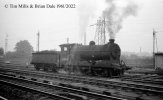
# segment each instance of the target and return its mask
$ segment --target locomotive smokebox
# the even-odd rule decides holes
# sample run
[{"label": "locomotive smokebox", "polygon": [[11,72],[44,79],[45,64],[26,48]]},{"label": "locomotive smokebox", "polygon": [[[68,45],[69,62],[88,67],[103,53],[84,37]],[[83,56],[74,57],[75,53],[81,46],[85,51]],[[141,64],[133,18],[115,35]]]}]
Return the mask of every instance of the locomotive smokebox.
[{"label": "locomotive smokebox", "polygon": [[115,39],[109,39],[110,44],[111,43],[114,43]]}]

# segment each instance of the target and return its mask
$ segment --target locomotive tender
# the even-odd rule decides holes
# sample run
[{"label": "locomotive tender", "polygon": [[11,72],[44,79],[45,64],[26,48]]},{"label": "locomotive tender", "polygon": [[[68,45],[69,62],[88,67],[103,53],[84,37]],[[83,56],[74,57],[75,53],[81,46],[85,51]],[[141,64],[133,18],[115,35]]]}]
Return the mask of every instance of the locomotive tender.
[{"label": "locomotive tender", "polygon": [[95,45],[95,41],[91,41],[89,45],[84,45],[78,44],[72,43],[74,44],[68,44],[70,43],[60,45],[61,49],[61,51],[45,51],[33,53],[32,61],[31,64],[33,64],[35,66],[36,70],[40,70],[41,69],[46,70],[44,71],[51,70],[57,72],[62,69],[69,73],[73,73],[90,75],[97,76],[104,76],[109,77],[114,76],[118,76],[122,75],[127,68],[124,63],[123,64],[120,60],[121,51],[120,48],[118,44],[114,43],[114,39],[110,39],[109,42],[109,43],[102,45]]}]

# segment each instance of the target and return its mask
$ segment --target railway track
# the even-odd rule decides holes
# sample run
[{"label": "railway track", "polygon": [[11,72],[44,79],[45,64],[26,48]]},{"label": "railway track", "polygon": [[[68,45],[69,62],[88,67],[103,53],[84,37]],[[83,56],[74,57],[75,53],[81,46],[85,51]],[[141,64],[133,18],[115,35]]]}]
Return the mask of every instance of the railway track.
[{"label": "railway track", "polygon": [[122,79],[119,80],[125,81],[129,81],[143,83],[154,84],[163,85],[163,76],[155,75],[145,75],[143,76],[139,74],[140,75],[126,75],[120,78]]},{"label": "railway track", "polygon": [[[105,88],[105,90],[101,92],[104,94],[111,95],[117,95],[117,90],[119,94],[118,97],[126,97],[126,99],[144,99],[151,100],[148,98],[153,97],[158,99],[156,100],[162,100],[163,91],[163,87],[161,86],[149,85],[145,84],[141,84],[129,82],[125,82],[106,79],[106,78],[101,79],[89,77],[81,76],[66,75],[60,74],[55,74],[42,72],[30,71],[24,70],[8,69],[7,71],[13,72],[17,74],[17,75],[21,75],[21,77],[30,76],[32,76],[32,80],[36,80],[35,81],[39,78],[44,78],[46,83],[50,83],[50,80],[59,80],[61,81],[60,85],[68,87],[80,88],[84,89],[83,88],[88,91],[92,91],[88,88],[90,87],[85,87],[85,84],[84,86],[80,84],[78,85],[72,85],[73,82],[87,84],[87,85],[91,85],[97,87]],[[110,91],[111,90],[116,90],[116,92]],[[130,93],[134,93],[134,97],[133,94],[127,94]],[[71,84],[65,84],[69,82]],[[120,91],[122,92],[119,92]],[[124,95],[125,94],[127,95]]]},{"label": "railway track", "polygon": [[40,82],[32,80],[25,79],[21,77],[21,79],[19,76],[19,78],[11,76],[5,75],[0,74],[0,83],[3,84],[12,85],[12,86],[27,90],[34,91],[34,92],[38,92],[47,96],[56,100],[56,98],[60,100],[80,100],[78,99],[83,100],[127,100],[123,98],[119,98],[114,96],[110,96],[102,94],[92,92],[88,91],[80,90],[68,87],[63,86],[55,85],[48,84],[44,82]]},{"label": "railway track", "polygon": [[0,95],[0,100],[7,100],[7,99],[1,96]]}]

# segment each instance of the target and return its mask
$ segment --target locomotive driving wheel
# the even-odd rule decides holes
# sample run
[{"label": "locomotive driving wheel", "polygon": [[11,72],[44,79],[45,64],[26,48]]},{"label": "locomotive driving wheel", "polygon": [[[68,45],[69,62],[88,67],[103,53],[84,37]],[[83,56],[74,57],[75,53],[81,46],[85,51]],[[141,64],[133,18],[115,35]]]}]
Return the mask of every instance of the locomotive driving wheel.
[{"label": "locomotive driving wheel", "polygon": [[108,69],[103,69],[102,74],[103,77],[107,77],[109,72]]},{"label": "locomotive driving wheel", "polygon": [[112,77],[113,75],[113,70],[112,69],[108,69],[108,77]]},{"label": "locomotive driving wheel", "polygon": [[106,77],[112,77],[112,73],[113,73],[111,69],[105,68],[103,68],[101,72],[101,75],[99,76]]},{"label": "locomotive driving wheel", "polygon": [[38,72],[40,70],[39,65],[35,64],[37,65],[34,65],[35,68]]},{"label": "locomotive driving wheel", "polygon": [[43,69],[44,71],[48,71],[49,66],[45,64],[44,66],[43,64]]},{"label": "locomotive driving wheel", "polygon": [[52,69],[52,72],[57,72],[57,69],[54,67],[56,67],[55,65]]}]

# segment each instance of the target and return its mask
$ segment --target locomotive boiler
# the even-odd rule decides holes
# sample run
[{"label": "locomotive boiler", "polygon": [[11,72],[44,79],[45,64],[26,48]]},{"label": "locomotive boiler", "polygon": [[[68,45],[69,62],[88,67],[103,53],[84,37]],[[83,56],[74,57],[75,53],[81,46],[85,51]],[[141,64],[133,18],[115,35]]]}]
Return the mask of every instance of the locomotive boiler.
[{"label": "locomotive boiler", "polygon": [[113,39],[110,39],[110,42],[108,44],[102,45],[95,45],[95,42],[93,41],[91,41],[89,45],[82,46],[78,46],[73,48],[72,53],[74,53],[74,55],[78,55],[76,56],[80,57],[81,60],[93,61],[100,60],[109,60],[113,58],[115,62],[116,61],[119,61],[120,59],[120,55],[121,51],[119,46],[116,44],[115,44]]}]

